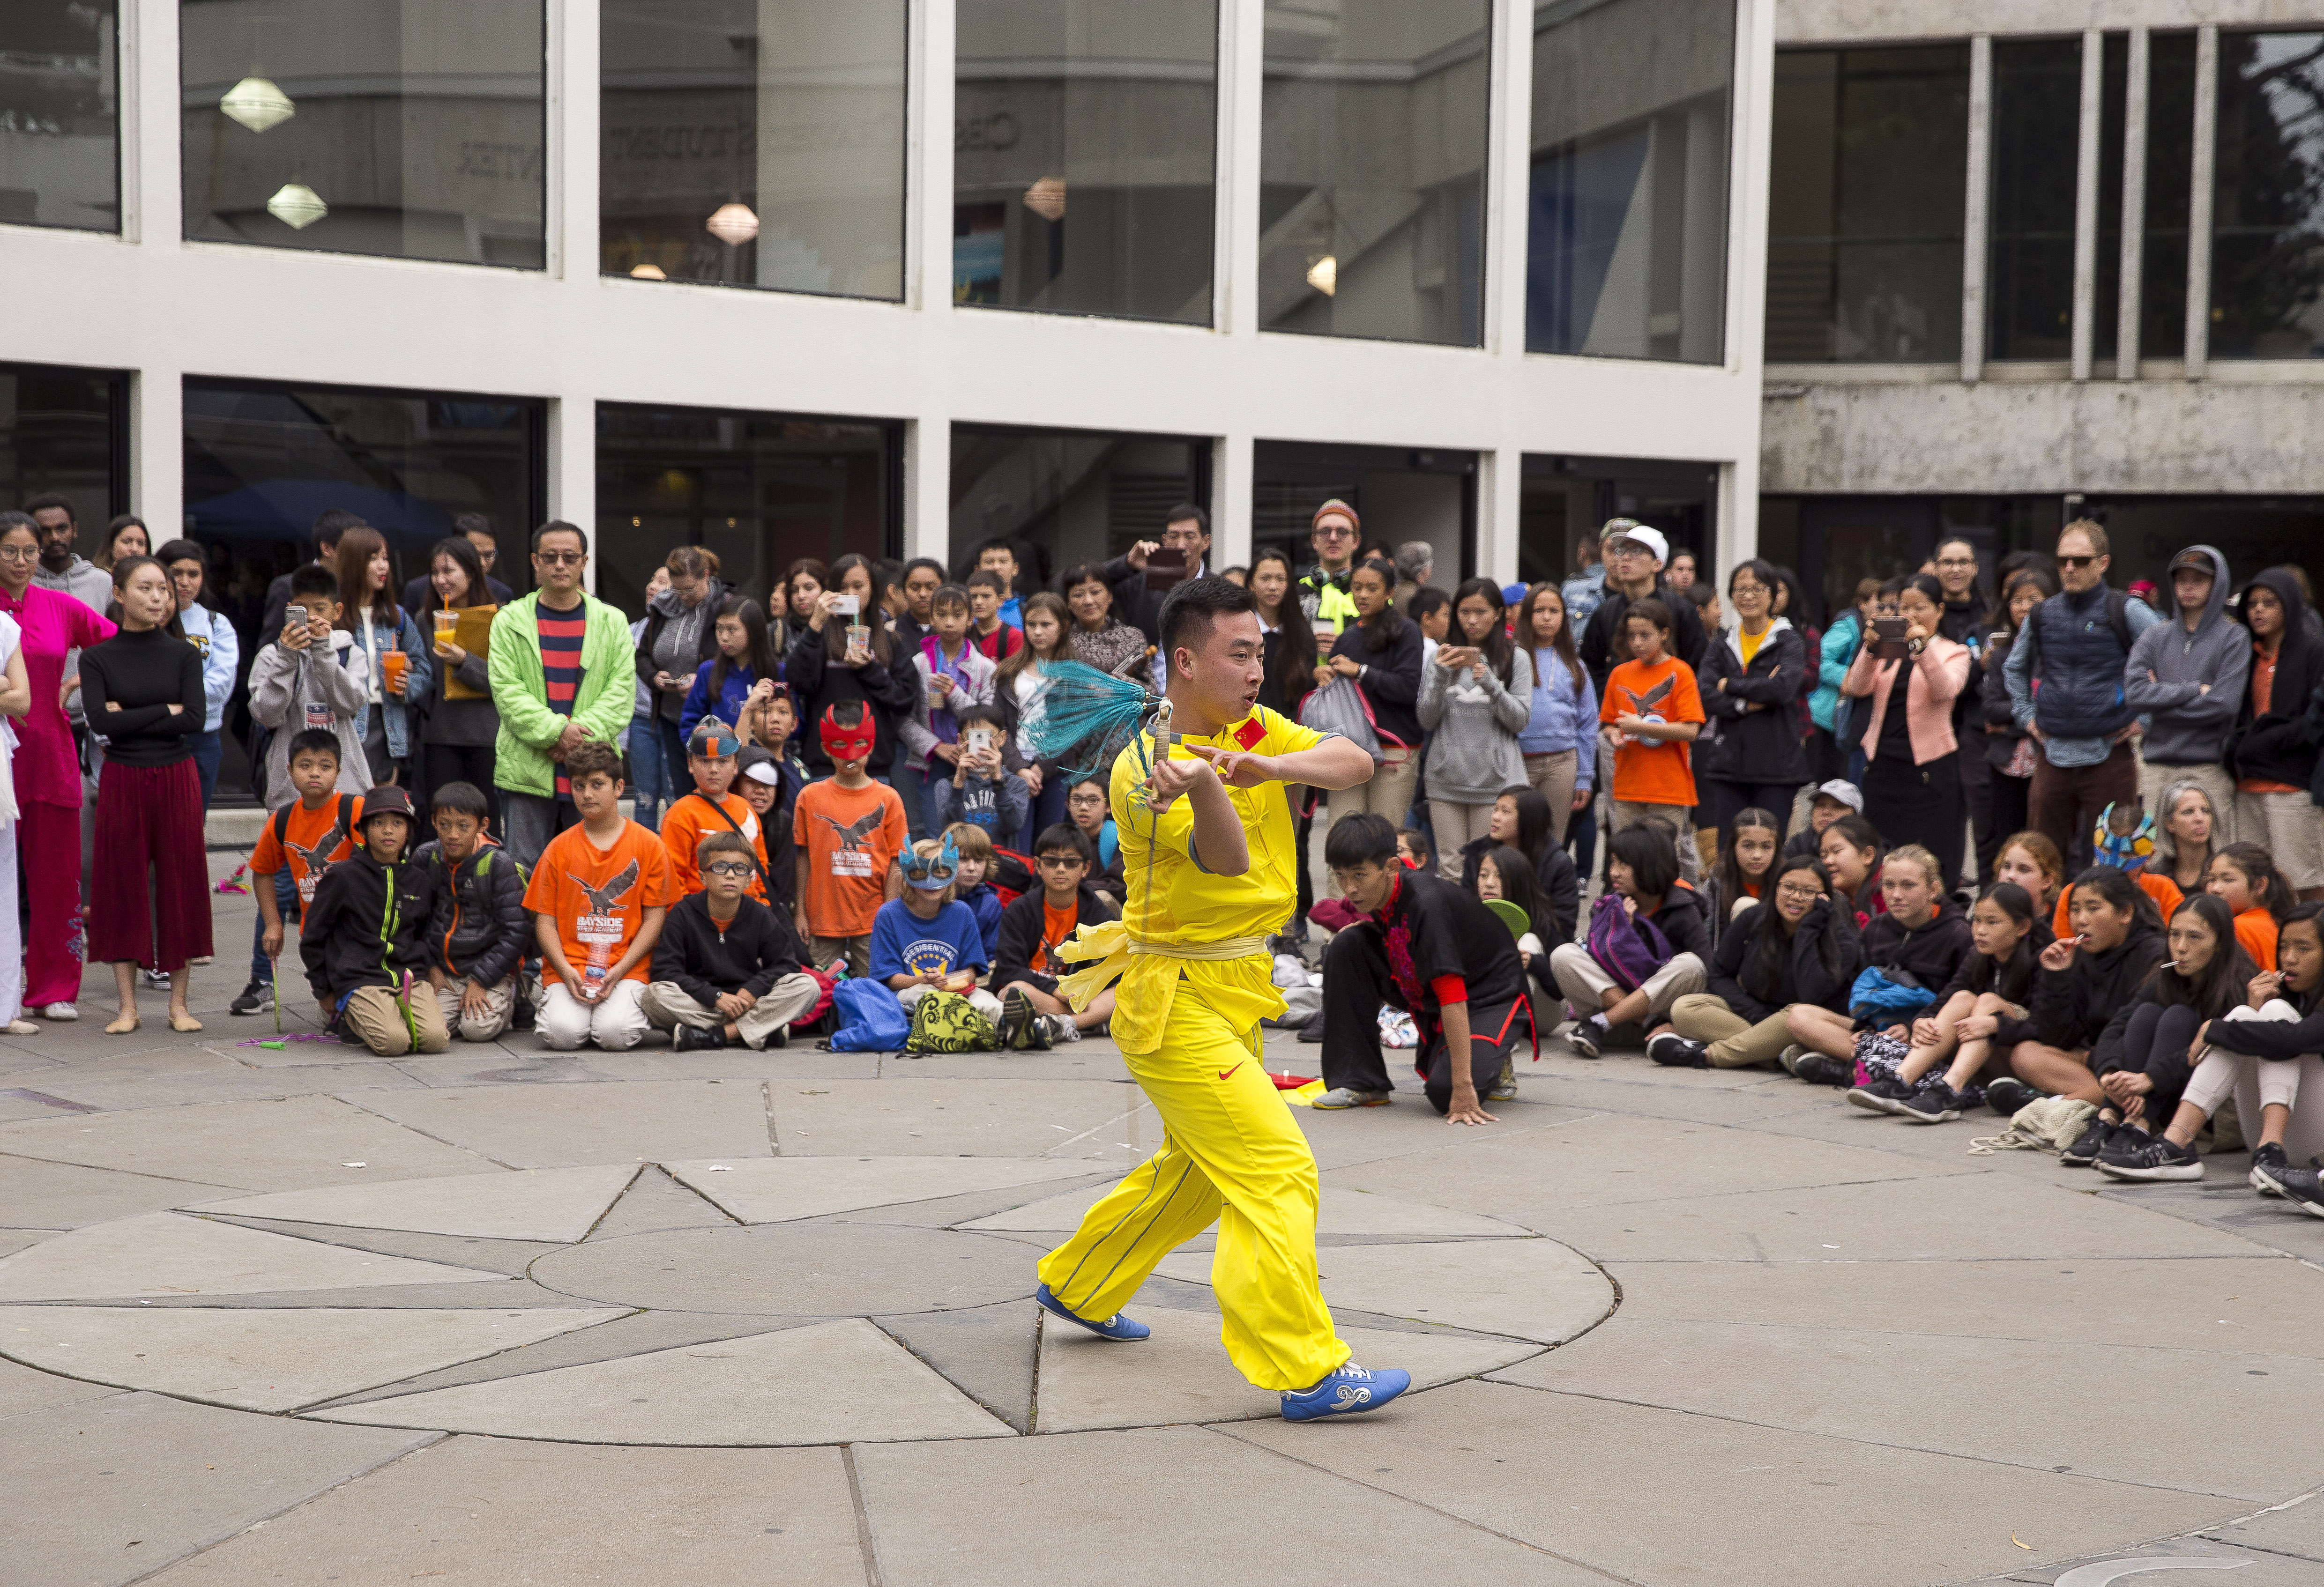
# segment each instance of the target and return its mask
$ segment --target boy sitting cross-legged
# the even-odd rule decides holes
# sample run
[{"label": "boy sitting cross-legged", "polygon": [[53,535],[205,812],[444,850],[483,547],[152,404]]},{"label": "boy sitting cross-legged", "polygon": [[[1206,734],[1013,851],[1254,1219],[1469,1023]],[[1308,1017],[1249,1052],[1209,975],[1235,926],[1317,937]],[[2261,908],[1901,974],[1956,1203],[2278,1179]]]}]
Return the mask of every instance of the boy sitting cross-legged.
[{"label": "boy sitting cross-legged", "polygon": [[341,741],[329,729],[302,729],[290,738],[285,760],[290,793],[265,823],[249,862],[258,909],[250,983],[228,1007],[236,1015],[265,1013],[274,1008],[274,964],[286,942],[286,919],[302,920],[325,870],[351,852],[364,806],[360,794],[337,793],[341,763]]},{"label": "boy sitting cross-legged", "polygon": [[416,852],[413,862],[429,870],[449,904],[446,917],[430,937],[436,962],[428,971],[447,1030],[468,1041],[494,1041],[507,1029],[519,989],[519,965],[530,940],[524,901],[528,880],[513,857],[491,839],[485,795],[472,784],[453,781],[434,791],[430,816],[437,837]]},{"label": "boy sitting cross-legged", "polygon": [[391,785],[370,791],[362,819],[363,845],[323,875],[303,922],[300,952],[324,1017],[343,1037],[382,1056],[444,1052],[449,1039],[441,1008],[427,984],[435,922],[449,916],[431,869],[406,858],[406,849],[416,824],[408,794]]},{"label": "boy sitting cross-legged", "polygon": [[991,984],[1001,993],[1003,1045],[1010,1049],[1047,1048],[1057,1040],[1073,1041],[1106,1023],[1114,1008],[1115,990],[1110,986],[1078,1014],[1056,993],[1062,966],[1051,957],[1082,923],[1093,925],[1119,918],[1119,911],[1087,885],[1089,860],[1085,838],[1074,826],[1060,822],[1044,830],[1036,844],[1036,862],[1041,886],[1021,894],[1002,911],[999,948]]},{"label": "boy sitting cross-legged", "polygon": [[650,1027],[642,1005],[648,964],[672,896],[668,851],[657,835],[621,815],[618,802],[622,789],[620,752],[603,740],[586,739],[567,754],[564,766],[581,824],[553,838],[533,871],[523,903],[532,913],[544,970],[536,1000],[538,1034],[549,1048],[570,1051],[591,1041],[607,1051],[635,1048]]},{"label": "boy sitting cross-legged", "polygon": [[954,842],[922,839],[899,863],[906,886],[902,895],[881,905],[876,916],[870,950],[870,973],[895,991],[907,1014],[933,989],[959,993],[996,1025],[1002,1014],[999,1000],[976,984],[988,961],[973,913],[953,895],[959,854]]},{"label": "boy sitting cross-legged", "polygon": [[706,834],[696,851],[704,888],[681,899],[669,913],[653,952],[653,979],[644,992],[645,1015],[656,1027],[672,1031],[676,1049],[720,1049],[737,1041],[754,1050],[787,1045],[788,1024],[812,1011],[821,994],[819,983],[801,970],[798,943],[779,914],[747,894],[756,872],[756,857],[743,837],[730,831]]}]

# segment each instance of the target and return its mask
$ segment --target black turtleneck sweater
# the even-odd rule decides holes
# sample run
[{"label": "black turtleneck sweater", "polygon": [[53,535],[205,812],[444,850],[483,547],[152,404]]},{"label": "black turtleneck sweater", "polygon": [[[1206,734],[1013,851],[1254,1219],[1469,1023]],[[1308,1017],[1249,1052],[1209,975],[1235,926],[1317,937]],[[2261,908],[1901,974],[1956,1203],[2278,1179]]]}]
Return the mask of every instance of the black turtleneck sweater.
[{"label": "black turtleneck sweater", "polygon": [[[191,738],[204,731],[206,701],[201,658],[190,644],[159,628],[137,631],[124,628],[111,638],[81,652],[79,665],[83,708],[91,730],[106,737],[106,759],[128,766],[161,767],[191,758]],[[175,714],[167,708],[173,702],[183,708]]]}]

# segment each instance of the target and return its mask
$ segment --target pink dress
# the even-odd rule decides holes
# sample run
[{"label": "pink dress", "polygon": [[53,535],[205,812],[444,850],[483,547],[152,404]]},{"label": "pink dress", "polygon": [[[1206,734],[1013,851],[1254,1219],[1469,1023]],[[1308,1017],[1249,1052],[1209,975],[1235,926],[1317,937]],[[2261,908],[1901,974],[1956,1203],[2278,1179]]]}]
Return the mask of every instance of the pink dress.
[{"label": "pink dress", "polygon": [[32,585],[17,600],[0,586],[0,610],[20,625],[31,696],[31,711],[16,727],[19,740],[13,766],[19,811],[23,886],[30,908],[23,1002],[35,1012],[47,1004],[75,1002],[79,994],[84,941],[80,886],[80,814],[86,797],[69,720],[59,697],[68,654],[113,637],[116,626],[70,595]]}]

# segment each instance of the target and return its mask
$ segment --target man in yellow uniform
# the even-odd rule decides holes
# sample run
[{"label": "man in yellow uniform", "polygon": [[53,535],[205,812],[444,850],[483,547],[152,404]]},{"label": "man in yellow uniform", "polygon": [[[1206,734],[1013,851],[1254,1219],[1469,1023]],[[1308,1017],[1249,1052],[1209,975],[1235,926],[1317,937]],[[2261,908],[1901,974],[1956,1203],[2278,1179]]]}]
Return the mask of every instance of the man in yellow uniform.
[{"label": "man in yellow uniform", "polygon": [[1163,1256],[1217,1223],[1213,1282],[1230,1360],[1254,1385],[1280,1391],[1286,1418],[1300,1420],[1375,1408],[1409,1386],[1408,1373],[1352,1365],[1319,1291],[1314,1245],[1319,1175],[1308,1143],[1262,1066],[1259,1020],[1284,1010],[1263,942],[1296,901],[1296,836],[1284,783],[1343,789],[1372,775],[1370,757],[1345,738],[1328,738],[1257,705],[1265,648],[1254,596],[1223,579],[1203,576],[1175,590],[1159,616],[1176,744],[1147,761],[1137,741],[1116,759],[1111,782],[1129,898],[1122,921],[1083,928],[1057,956],[1093,963],[1060,986],[1078,1008],[1119,976],[1112,1035],[1166,1129],[1163,1145],[1092,1209],[1075,1235],[1040,1261],[1038,1302],[1054,1315],[1112,1340],[1144,1339],[1151,1330],[1119,1313]]}]

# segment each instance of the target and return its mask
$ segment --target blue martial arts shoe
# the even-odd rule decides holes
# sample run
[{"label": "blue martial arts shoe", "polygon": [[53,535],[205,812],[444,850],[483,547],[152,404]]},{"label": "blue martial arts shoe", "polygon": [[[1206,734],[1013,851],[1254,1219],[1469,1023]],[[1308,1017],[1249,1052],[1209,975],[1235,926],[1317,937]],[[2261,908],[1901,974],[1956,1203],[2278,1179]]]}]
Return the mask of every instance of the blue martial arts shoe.
[{"label": "blue martial arts shoe", "polygon": [[1044,1282],[1037,1290],[1036,1301],[1043,1309],[1062,1319],[1074,1324],[1102,1338],[1118,1342],[1127,1342],[1145,1339],[1150,1335],[1151,1328],[1118,1313],[1102,1322],[1093,1322],[1080,1316],[1067,1309]]},{"label": "blue martial arts shoe", "polygon": [[1373,1410],[1403,1393],[1411,1384],[1410,1373],[1394,1368],[1373,1371],[1348,1362],[1308,1390],[1281,1392],[1281,1414],[1286,1420],[1301,1421]]}]

